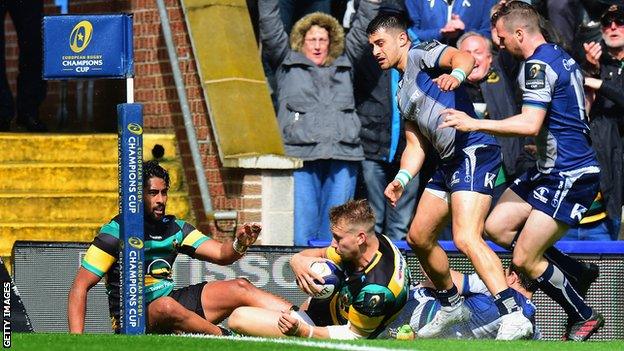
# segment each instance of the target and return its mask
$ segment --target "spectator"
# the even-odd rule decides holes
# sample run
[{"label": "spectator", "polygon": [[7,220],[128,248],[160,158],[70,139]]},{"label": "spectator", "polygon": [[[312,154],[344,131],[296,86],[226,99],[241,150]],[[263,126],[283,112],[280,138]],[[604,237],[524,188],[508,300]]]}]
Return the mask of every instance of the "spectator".
[{"label": "spectator", "polygon": [[490,10],[497,1],[495,0],[406,0],[405,2],[412,24],[407,31],[412,39],[418,38],[423,41],[427,41],[435,39],[449,45],[454,45],[460,35],[468,31],[475,31],[487,37],[490,37],[490,23],[489,18]]},{"label": "spectator", "polygon": [[[396,93],[398,86],[399,72],[395,70],[382,71],[370,50],[366,50],[363,54],[354,64],[354,89],[356,109],[362,125],[360,136],[366,160],[362,160],[362,174],[367,194],[367,198],[375,213],[376,220],[375,229],[376,233],[383,233],[393,240],[401,240],[406,237],[408,228],[412,218],[417,200],[419,187],[418,175],[407,185],[405,194],[401,198],[395,207],[390,206],[383,194],[385,187],[393,178],[400,169],[400,158],[405,146],[405,141],[403,125],[396,103]],[[403,8],[384,6],[379,12],[390,11],[400,13],[404,16]]]},{"label": "spectator", "polygon": [[[42,67],[43,61],[42,50],[42,35],[40,30],[43,12],[43,0],[32,0],[26,5],[24,1],[0,1],[0,8],[0,131],[9,131],[11,122],[17,111],[17,124],[28,131],[37,132],[44,132],[48,129],[39,118],[39,107],[46,96],[46,84],[42,77]],[[6,74],[5,42],[4,21],[8,11],[17,34],[19,49],[19,73],[17,79],[17,93],[14,101]]]},{"label": "spectator", "polygon": [[364,158],[359,136],[361,124],[354,109],[352,74],[352,61],[361,56],[366,47],[364,28],[377,11],[379,0],[361,1],[353,26],[345,40],[342,27],[333,17],[320,13],[309,14],[296,23],[290,36],[290,48],[288,37],[280,20],[277,0],[260,0],[259,5],[260,34],[269,64],[276,73],[278,105],[278,118],[287,155],[304,159],[303,168],[294,171],[295,193],[295,245],[306,245],[313,239],[331,240],[328,214],[330,208],[353,198],[359,161]]},{"label": "spectator", "polygon": [[590,134],[601,169],[600,186],[605,201],[608,218],[609,232],[613,240],[617,239],[620,232],[624,177],[623,154],[624,150],[622,141],[624,122],[624,76],[622,68],[624,64],[624,5],[612,5],[603,14],[600,21],[601,25],[602,39],[600,43],[592,42],[584,44],[586,56],[586,70],[593,76],[585,78],[585,86],[589,89],[588,98],[592,101],[590,111]]}]

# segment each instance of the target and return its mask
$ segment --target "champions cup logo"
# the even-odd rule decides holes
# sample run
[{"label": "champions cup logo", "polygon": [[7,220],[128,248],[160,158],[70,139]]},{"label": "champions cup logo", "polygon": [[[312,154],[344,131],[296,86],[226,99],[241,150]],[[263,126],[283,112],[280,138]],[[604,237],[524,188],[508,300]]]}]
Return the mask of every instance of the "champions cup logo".
[{"label": "champions cup logo", "polygon": [[536,78],[538,74],[539,73],[541,68],[539,64],[535,64],[531,66],[530,71],[530,77],[532,78]]},{"label": "champions cup logo", "polygon": [[128,239],[128,243],[133,247],[136,249],[142,249],[143,247],[143,241],[140,239],[136,237],[131,237]]},{"label": "champions cup logo", "polygon": [[88,21],[85,20],[78,23],[73,29],[70,35],[70,47],[73,52],[79,53],[86,49],[90,42],[92,38],[93,28],[92,24]]},{"label": "champions cup logo", "polygon": [[127,129],[132,133],[136,135],[141,135],[142,133],[142,128],[139,124],[133,123],[131,123],[127,125]]}]

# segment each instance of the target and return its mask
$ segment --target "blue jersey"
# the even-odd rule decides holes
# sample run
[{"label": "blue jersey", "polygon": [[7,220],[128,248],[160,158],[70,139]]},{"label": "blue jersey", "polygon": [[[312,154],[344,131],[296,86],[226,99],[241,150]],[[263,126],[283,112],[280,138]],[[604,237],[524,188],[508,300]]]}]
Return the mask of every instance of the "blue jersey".
[{"label": "blue jersey", "polygon": [[420,132],[431,144],[435,148],[444,163],[461,154],[461,150],[473,145],[498,145],[493,137],[481,132],[460,132],[451,127],[441,129],[437,127],[444,121],[440,114],[443,109],[452,108],[463,111],[472,117],[476,118],[472,102],[462,86],[452,91],[443,92],[433,80],[444,73],[438,66],[439,59],[448,47],[436,41],[421,43],[411,48],[408,53],[408,60],[405,71],[399,85],[397,96],[399,109],[404,119],[414,122]]},{"label": "blue jersey", "polygon": [[[476,274],[466,275],[462,294],[464,298],[464,303],[471,312],[470,321],[455,326],[440,338],[464,338],[495,339],[500,325],[500,314],[492,296],[488,291],[485,285]],[[412,287],[408,301],[400,315],[389,328],[397,328],[405,324],[409,324],[415,332],[431,321],[441,306],[440,302],[436,300],[433,289],[420,286]],[[536,306],[520,292],[512,289],[516,301],[522,309],[525,316],[535,325]],[[539,338],[540,333],[536,331],[532,337]]]},{"label": "blue jersey", "polygon": [[537,168],[542,173],[553,173],[553,171],[568,171],[585,167],[598,165],[589,138],[589,128],[586,120],[584,104],[583,78],[578,64],[568,54],[555,44],[546,43],[539,46],[522,66],[518,79],[520,87],[523,91],[523,105],[541,108],[547,111],[546,116],[538,136],[535,139],[537,150]]}]

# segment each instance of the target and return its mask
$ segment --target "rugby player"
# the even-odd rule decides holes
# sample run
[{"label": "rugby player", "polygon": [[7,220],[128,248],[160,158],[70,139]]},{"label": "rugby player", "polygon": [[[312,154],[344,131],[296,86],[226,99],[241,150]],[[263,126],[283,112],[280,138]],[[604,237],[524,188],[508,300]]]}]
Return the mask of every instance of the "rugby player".
[{"label": "rugby player", "polygon": [[537,280],[540,288],[563,308],[572,322],[567,328],[566,338],[578,341],[585,341],[605,323],[602,315],[588,306],[559,268],[544,258],[545,251],[565,234],[569,226],[578,224],[599,191],[600,169],[590,141],[584,103],[583,77],[579,65],[559,46],[546,41],[540,29],[540,16],[534,7],[521,1],[513,1],[502,5],[491,17],[500,41],[499,47],[508,51],[515,57],[524,61],[519,76],[520,87],[523,91],[523,104],[521,113],[502,120],[475,120],[463,112],[452,109],[441,111],[444,121],[439,128],[444,130],[452,128],[461,132],[481,131],[497,135],[529,135],[534,137],[537,148],[536,165],[520,177],[506,190],[486,221],[485,231],[499,245],[510,247],[516,238],[513,254],[513,263],[530,278]]},{"label": "rugby player", "polygon": [[418,331],[418,336],[426,338],[438,337],[454,325],[469,320],[470,313],[451,278],[448,258],[436,239],[451,217],[453,238],[458,249],[466,254],[493,296],[502,317],[497,339],[512,340],[530,336],[533,328],[514,299],[514,291],[507,286],[501,261],[484,240],[482,236],[485,218],[490,207],[494,183],[501,164],[501,150],[493,137],[484,133],[456,131],[452,128],[440,129],[441,111],[447,108],[456,108],[476,117],[471,101],[461,84],[472,71],[475,60],[471,55],[435,41],[425,42],[412,46],[406,31],[406,24],[400,17],[390,14],[379,14],[369,25],[367,31],[373,54],[382,69],[397,68],[402,74],[397,97],[400,112],[404,119],[407,145],[401,159],[401,169],[384,192],[391,204],[395,204],[401,196],[407,183],[421,170],[426,153],[438,152],[441,161],[420,200],[408,234],[408,242],[416,254],[422,267],[437,289],[435,293],[442,306],[433,319]]},{"label": "rugby player", "polygon": [[[446,338],[485,339],[494,339],[497,335],[501,320],[501,316],[492,296],[483,282],[476,273],[466,274],[451,270],[451,276],[460,293],[464,297],[466,305],[471,312],[471,316],[468,321],[456,325],[446,331],[439,337]],[[436,312],[441,308],[441,304],[435,297],[434,289],[430,281],[425,281],[411,288],[407,304],[396,319],[382,336],[389,338],[410,338],[415,337],[414,332],[418,330],[431,321]],[[508,284],[513,290],[516,300],[522,308],[523,313],[534,325],[533,339],[539,339],[541,335],[535,326],[535,318],[536,308],[530,299],[537,288],[535,281],[528,278],[511,265],[506,271],[506,279]],[[405,330],[405,324],[410,328]]]},{"label": "rugby player", "polygon": [[[242,278],[224,281],[205,282],[174,290],[172,266],[179,253],[204,261],[225,265],[229,264],[241,258],[249,246],[255,242],[261,230],[260,223],[245,223],[237,230],[235,241],[227,240],[222,243],[200,232],[191,224],[166,213],[166,208],[170,180],[168,172],[155,161],[149,161],[143,164],[143,181],[145,256],[145,300],[147,304],[147,331],[155,333],[198,333],[220,335],[230,333],[225,329],[216,325],[228,316],[238,306],[253,306],[279,310],[288,309],[292,304],[257,288],[247,280]],[[86,304],[88,291],[104,277],[107,291],[112,327],[115,333],[119,333],[120,274],[118,261],[120,244],[119,216],[117,216],[101,228],[87,252],[70,290],[68,300],[68,311],[69,329],[71,333],[80,333],[84,331]]]},{"label": "rugby player", "polygon": [[309,268],[314,261],[330,260],[343,269],[345,276],[344,282],[337,293],[327,300],[311,299],[299,310],[286,310],[282,312],[254,307],[241,307],[235,310],[228,320],[228,326],[235,331],[246,335],[280,337],[292,336],[327,339],[347,339],[376,338],[396,316],[406,303],[410,281],[409,269],[405,260],[397,247],[385,236],[374,232],[375,220],[374,213],[366,200],[352,200],[330,210],[330,219],[333,238],[331,246],[324,248],[306,249],[294,255],[290,262],[299,287],[305,292],[312,295],[319,292],[319,286],[314,283],[314,279],[322,279]]}]

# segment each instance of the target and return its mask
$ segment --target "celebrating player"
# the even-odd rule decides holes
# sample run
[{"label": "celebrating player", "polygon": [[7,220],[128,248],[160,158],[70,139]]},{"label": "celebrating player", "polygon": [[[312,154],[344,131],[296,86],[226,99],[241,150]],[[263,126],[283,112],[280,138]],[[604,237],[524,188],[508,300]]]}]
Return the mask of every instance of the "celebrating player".
[{"label": "celebrating player", "polygon": [[[230,332],[215,325],[224,319],[238,306],[253,306],[279,310],[290,308],[291,304],[284,300],[259,289],[243,278],[225,281],[205,282],[175,290],[172,276],[172,266],[179,252],[201,260],[223,265],[229,264],[241,258],[249,246],[255,242],[261,230],[260,223],[246,223],[237,231],[235,240],[221,243],[201,233],[190,224],[165,213],[169,184],[169,173],[154,160],[143,164],[144,226],[145,248],[145,299],[147,303],[147,331],[159,333],[199,333],[219,335]],[[120,274],[118,261],[120,235],[119,215],[103,226],[87,252],[69,293],[68,315],[70,333],[82,333],[84,328],[87,292],[105,276],[113,331],[119,333]]]},{"label": "celebrating player", "polygon": [[408,242],[415,252],[424,270],[435,286],[436,295],[442,306],[433,320],[418,331],[418,336],[428,338],[440,336],[455,324],[468,321],[470,313],[451,278],[448,258],[436,239],[450,216],[452,220],[453,239],[459,250],[466,254],[493,296],[502,317],[497,339],[516,339],[530,336],[533,328],[514,299],[513,290],[507,286],[501,262],[482,237],[484,222],[490,206],[494,182],[501,165],[500,148],[492,136],[477,132],[456,132],[453,128],[439,129],[441,111],[446,108],[457,108],[475,116],[469,97],[460,85],[473,68],[474,60],[471,55],[435,41],[422,43],[410,48],[411,43],[405,30],[407,25],[402,18],[392,14],[380,14],[370,23],[367,31],[374,55],[382,69],[397,68],[403,75],[397,95],[400,112],[405,120],[407,145],[401,159],[401,168],[394,180],[386,187],[385,195],[392,204],[396,203],[410,179],[421,170],[426,152],[438,151],[441,161],[421,198],[408,234]]},{"label": "celebrating player", "polygon": [[503,5],[492,17],[500,42],[500,46],[517,58],[525,60],[519,76],[520,85],[523,91],[523,105],[521,113],[503,120],[474,120],[464,113],[453,109],[442,111],[444,121],[440,126],[441,130],[455,129],[463,132],[482,131],[498,135],[534,135],[537,148],[536,166],[525,173],[504,193],[487,220],[485,230],[495,242],[508,247],[517,238],[513,254],[513,263],[528,276],[537,280],[540,288],[564,309],[572,321],[567,330],[567,337],[579,341],[586,340],[604,324],[603,317],[588,306],[559,269],[543,257],[544,252],[565,233],[569,225],[577,224],[590,206],[599,189],[599,166],[589,141],[589,129],[585,118],[583,79],[578,64],[557,45],[546,42],[540,30],[540,16],[532,6],[520,1],[514,1]]},{"label": "celebrating player", "polygon": [[321,278],[309,268],[312,263],[321,260],[330,260],[342,268],[346,277],[339,291],[327,300],[311,299],[308,305],[299,310],[277,312],[273,310],[251,307],[241,307],[235,310],[227,321],[231,329],[247,335],[281,337],[286,335],[304,337],[343,339],[374,338],[390,323],[406,303],[409,284],[409,271],[405,260],[397,247],[387,237],[374,233],[375,219],[373,211],[365,200],[352,200],[342,205],[332,208],[330,212],[330,219],[333,238],[331,246],[326,248],[308,249],[294,255],[291,261],[291,266],[296,276],[299,287],[305,292],[311,295],[320,292],[313,280]]}]

